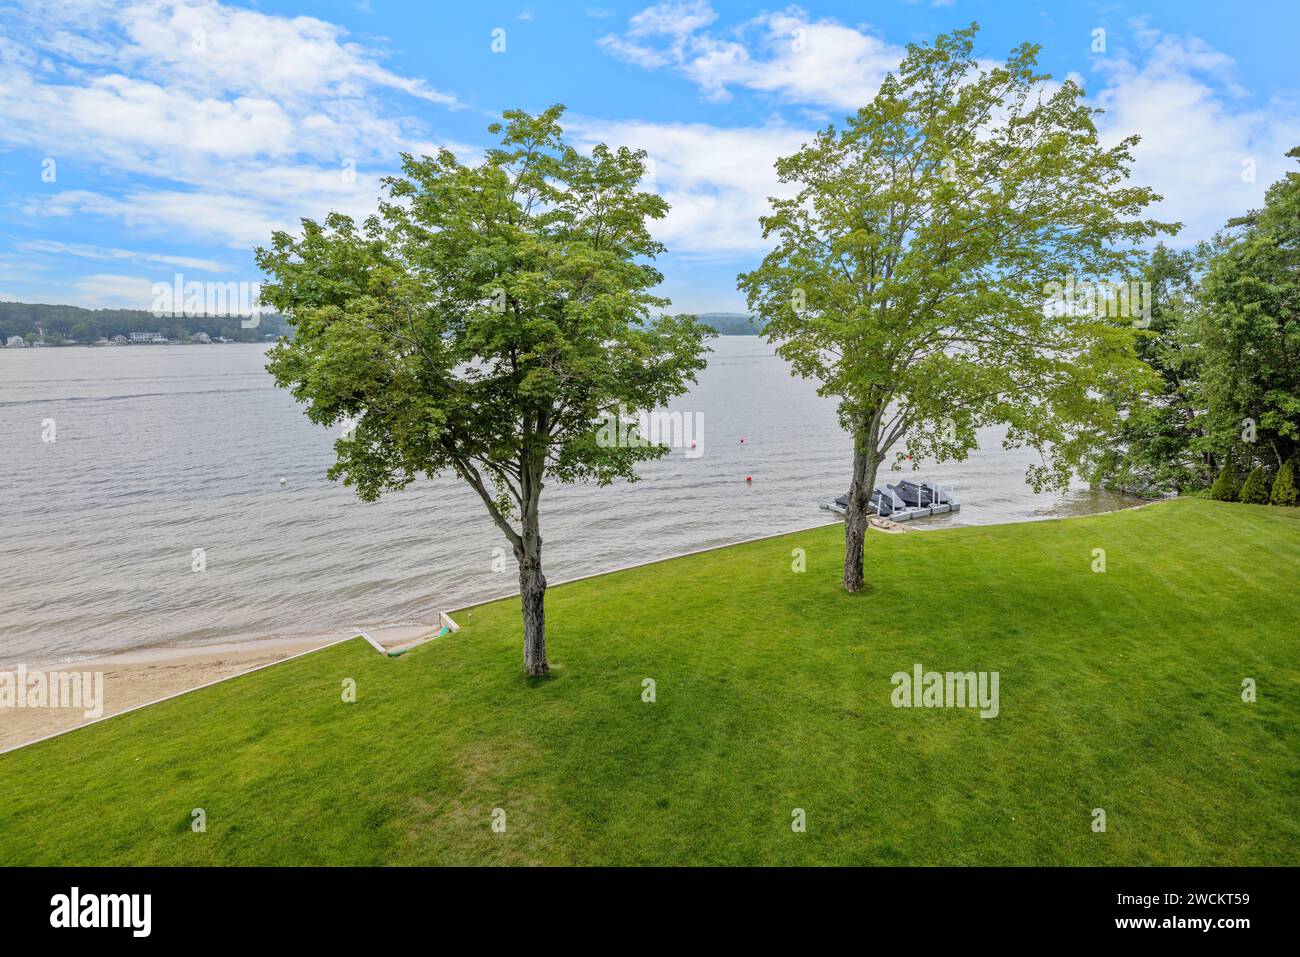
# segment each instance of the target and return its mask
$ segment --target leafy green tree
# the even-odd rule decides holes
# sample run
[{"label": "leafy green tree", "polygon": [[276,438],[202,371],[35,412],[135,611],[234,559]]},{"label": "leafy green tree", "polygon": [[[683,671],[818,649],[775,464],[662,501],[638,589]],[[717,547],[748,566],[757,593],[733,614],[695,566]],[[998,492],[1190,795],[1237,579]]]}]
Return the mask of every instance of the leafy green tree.
[{"label": "leafy green tree", "polygon": [[862,588],[867,505],[879,466],[898,443],[914,458],[962,458],[976,445],[976,428],[1005,422],[1007,445],[1031,445],[1043,456],[1027,477],[1036,487],[1063,486],[1113,428],[1116,412],[1105,396],[1132,389],[1151,374],[1135,355],[1131,324],[1078,309],[1047,309],[1052,285],[1137,277],[1141,260],[1133,244],[1173,227],[1141,219],[1143,209],[1157,198],[1149,189],[1125,185],[1135,136],[1104,149],[1080,85],[1068,79],[1053,88],[1036,68],[1037,47],[1025,43],[1012,52],[1005,65],[984,69],[972,54],[977,25],[909,48],[899,70],[886,76],[875,99],[850,118],[841,132],[831,126],[775,166],[782,181],[799,185],[795,196],[776,200],[761,225],[776,244],[757,269],[738,277],[751,309],[797,375],[819,379],[821,393],[838,397],[840,422],[852,437],[854,454],[847,512],[844,586],[851,592]]},{"label": "leafy green tree", "polygon": [[1249,473],[1240,490],[1238,497],[1239,501],[1248,504],[1267,504],[1269,500],[1269,484],[1267,474],[1263,466],[1257,466]]},{"label": "leafy green tree", "polygon": [[1289,459],[1279,469],[1271,490],[1270,501],[1271,505],[1289,507],[1297,505],[1298,497],[1293,464]]},{"label": "leafy green tree", "polygon": [[307,404],[306,415],[320,425],[356,423],[350,437],[336,441],[337,461],[329,471],[367,500],[447,470],[475,490],[518,559],[524,630],[524,668],[530,676],[547,672],[540,500],[547,481],[609,483],[616,479],[636,480],[635,463],[663,455],[665,447],[598,441],[601,422],[621,408],[652,408],[683,392],[704,364],[706,330],[691,317],[650,318],[650,311],[668,304],[651,291],[663,278],[648,261],[663,250],[647,228],[668,209],[662,198],[636,189],[644,171],[644,152],[598,146],[585,156],[563,142],[559,105],[535,116],[514,110],[488,129],[502,139],[480,165],[464,165],[447,149],[432,157],[404,157],[404,176],[386,179],[387,200],[363,224],[333,212],[320,224],[306,219],[300,239],[279,231],[256,258],[271,280],[261,295],[289,319],[296,337],[273,348],[268,368],[278,383]]},{"label": "leafy green tree", "polygon": [[[1243,229],[1213,261],[1204,279],[1203,380],[1209,422],[1220,447],[1278,467],[1300,454],[1300,173],[1292,171],[1267,190],[1265,207],[1228,224]],[[1286,155],[1300,159],[1300,146]]]},{"label": "leafy green tree", "polygon": [[1209,494],[1212,499],[1220,501],[1236,501],[1238,494],[1234,470],[1231,460],[1227,459],[1219,475],[1211,487]]},{"label": "leafy green tree", "polygon": [[1136,354],[1159,375],[1149,389],[1111,397],[1122,413],[1108,451],[1100,455],[1093,483],[1112,489],[1151,494],[1207,487],[1216,475],[1215,460],[1209,448],[1200,378],[1200,330],[1202,306],[1198,297],[1200,277],[1215,246],[1208,242],[1183,252],[1173,251],[1161,243],[1154,248],[1142,276],[1151,291],[1150,315],[1137,332]]}]

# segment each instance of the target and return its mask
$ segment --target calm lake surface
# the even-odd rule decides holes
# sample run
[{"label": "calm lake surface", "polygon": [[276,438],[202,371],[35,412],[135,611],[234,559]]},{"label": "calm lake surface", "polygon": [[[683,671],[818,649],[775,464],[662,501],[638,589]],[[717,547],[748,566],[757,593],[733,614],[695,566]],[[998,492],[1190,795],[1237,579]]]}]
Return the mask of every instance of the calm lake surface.
[{"label": "calm lake surface", "polygon": [[[508,549],[506,571],[493,571],[493,551],[506,545],[474,494],[451,477],[418,484],[375,503],[358,502],[351,490],[325,479],[337,433],[309,424],[298,405],[265,374],[263,345],[0,350],[0,663],[40,663],[162,644],[338,633],[357,627],[434,621],[438,612],[516,589]],[[597,571],[834,520],[818,504],[846,491],[851,457],[848,437],[838,428],[833,402],[817,397],[813,383],[792,378],[769,346],[757,337],[720,337],[696,388],[669,408],[702,416],[695,459],[678,450],[641,468],[642,482],[605,487],[550,485],[543,498],[544,558],[551,583]],[[1033,452],[1002,450],[998,431],[989,431],[969,460],[920,471],[957,489],[962,511],[916,523],[928,527],[996,523],[1109,510],[1131,503],[1107,492],[1036,496],[1023,480]],[[206,554],[206,571],[191,571],[196,547]],[[43,442],[45,420],[54,419],[55,442]]]}]

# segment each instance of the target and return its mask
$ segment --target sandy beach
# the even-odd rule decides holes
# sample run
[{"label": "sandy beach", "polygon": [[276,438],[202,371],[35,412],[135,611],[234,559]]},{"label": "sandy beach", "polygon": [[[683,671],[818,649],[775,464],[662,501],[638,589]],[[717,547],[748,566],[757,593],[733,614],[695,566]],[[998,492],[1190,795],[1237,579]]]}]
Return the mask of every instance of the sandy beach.
[{"label": "sandy beach", "polygon": [[[27,667],[28,677],[39,672],[103,673],[103,709],[100,717],[87,717],[84,708],[32,707],[0,707],[0,752],[5,750],[225,678],[316,649],[348,637],[345,633],[310,637],[276,638],[192,647],[158,647],[68,663]],[[14,672],[11,667],[0,670]]]}]

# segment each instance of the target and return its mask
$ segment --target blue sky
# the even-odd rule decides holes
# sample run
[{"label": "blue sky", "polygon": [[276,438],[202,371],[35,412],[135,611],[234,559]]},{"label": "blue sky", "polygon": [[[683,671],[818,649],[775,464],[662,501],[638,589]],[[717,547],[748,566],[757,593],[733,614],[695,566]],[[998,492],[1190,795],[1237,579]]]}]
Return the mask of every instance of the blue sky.
[{"label": "blue sky", "polygon": [[980,57],[995,61],[1025,39],[1042,45],[1041,64],[1056,77],[1074,74],[1107,112],[1100,125],[1109,140],[1140,132],[1135,177],[1165,195],[1159,216],[1186,223],[1178,244],[1205,239],[1229,217],[1261,202],[1265,188],[1293,163],[1282,154],[1300,143],[1299,5],[1289,2],[1028,3],[991,0],[875,0],[869,3],[811,2],[798,6],[704,2],[401,3],[378,0],[287,2],[24,0],[0,8],[0,299],[148,308],[154,282],[259,279],[250,250],[273,230],[336,208],[361,216],[374,207],[378,178],[394,170],[398,153],[447,146],[470,159],[490,141],[484,127],[505,108],[567,104],[566,129],[583,146],[603,141],[645,148],[653,161],[653,185],[674,207],[656,231],[670,249],[660,262],[666,293],[684,311],[741,310],[734,276],[759,261],[764,246],[756,223],[776,185],[771,161],[867,99],[907,44],[978,20]]}]

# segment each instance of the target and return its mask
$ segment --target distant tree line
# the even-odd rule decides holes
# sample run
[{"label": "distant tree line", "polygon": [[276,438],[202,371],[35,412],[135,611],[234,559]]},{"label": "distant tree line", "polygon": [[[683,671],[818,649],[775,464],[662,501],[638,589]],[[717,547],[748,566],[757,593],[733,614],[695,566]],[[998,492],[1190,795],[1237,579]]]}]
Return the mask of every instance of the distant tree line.
[{"label": "distant tree line", "polygon": [[157,316],[145,310],[90,309],[68,305],[0,302],[0,342],[17,335],[31,342],[43,337],[46,344],[57,345],[73,340],[80,344],[92,343],[101,338],[111,338],[117,335],[129,336],[133,332],[158,333],[169,339],[185,340],[199,333],[234,341],[254,342],[289,334],[289,327],[278,314],[262,314],[256,327],[243,329],[240,316]]},{"label": "distant tree line", "polygon": [[763,327],[757,320],[743,313],[699,313],[696,317],[702,325],[715,331],[721,335],[758,335],[762,333]]}]

